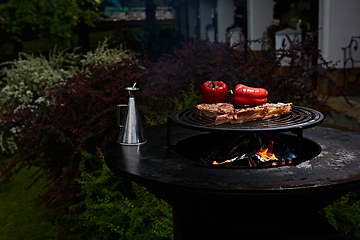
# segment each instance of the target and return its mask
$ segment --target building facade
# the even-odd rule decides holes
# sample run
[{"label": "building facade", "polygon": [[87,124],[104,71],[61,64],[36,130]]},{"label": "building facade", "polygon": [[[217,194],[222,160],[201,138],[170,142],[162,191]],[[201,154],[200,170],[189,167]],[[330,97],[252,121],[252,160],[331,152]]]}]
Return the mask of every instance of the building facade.
[{"label": "building facade", "polygon": [[[201,39],[208,39],[212,41],[225,42],[229,36],[229,31],[233,33],[232,37],[238,39],[238,35],[244,38],[253,40],[262,38],[266,32],[266,29],[273,23],[274,7],[276,3],[281,1],[265,0],[176,0],[174,6],[175,10],[176,26],[178,33],[182,39],[192,38]],[[318,39],[318,47],[321,51],[324,58],[328,61],[338,62],[343,60],[344,54],[342,48],[348,45],[352,36],[360,36],[360,28],[357,26],[360,21],[360,0],[354,0],[341,1],[335,0],[316,0],[311,2],[311,8],[316,11],[312,16],[312,24],[320,29]],[[252,50],[258,51],[261,50],[261,43],[251,45]],[[338,68],[342,68],[343,64],[338,64]],[[238,31],[232,32],[236,26]]]}]

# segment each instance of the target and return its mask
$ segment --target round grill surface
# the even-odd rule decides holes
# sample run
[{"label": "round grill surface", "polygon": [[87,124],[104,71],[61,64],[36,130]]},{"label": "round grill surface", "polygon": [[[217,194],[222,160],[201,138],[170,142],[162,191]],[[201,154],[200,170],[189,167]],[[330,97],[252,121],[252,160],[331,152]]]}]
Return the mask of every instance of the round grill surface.
[{"label": "round grill surface", "polygon": [[324,115],[320,112],[313,109],[297,106],[292,105],[292,110],[289,114],[281,115],[281,116],[268,119],[248,122],[241,124],[235,124],[233,125],[229,123],[218,125],[214,124],[215,120],[213,119],[196,116],[196,107],[191,107],[180,110],[171,115],[171,119],[175,122],[183,126],[188,128],[207,131],[215,132],[213,131],[245,132],[249,131],[253,132],[255,131],[259,132],[266,131],[290,131],[296,129],[303,128],[303,129],[312,127],[317,125],[321,123],[324,119]]}]

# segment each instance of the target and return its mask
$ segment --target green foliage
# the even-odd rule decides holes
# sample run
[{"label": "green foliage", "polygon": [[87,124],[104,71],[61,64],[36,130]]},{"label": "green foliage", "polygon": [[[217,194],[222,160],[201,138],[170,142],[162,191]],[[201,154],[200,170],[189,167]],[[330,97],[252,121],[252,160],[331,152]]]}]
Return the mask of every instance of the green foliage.
[{"label": "green foliage", "polygon": [[[194,82],[192,78],[191,80],[190,89],[188,95],[184,90],[180,89],[181,95],[180,97],[174,97],[174,102],[175,108],[176,110],[180,110],[188,107],[195,106],[200,102],[202,97],[200,93],[200,95],[196,93]],[[149,116],[145,116],[147,123],[151,126],[162,124],[164,124],[167,122],[167,118],[156,118],[156,116],[150,117]],[[161,109],[158,109],[158,112],[161,112]]]},{"label": "green foliage", "polygon": [[[138,80],[144,70],[144,66],[132,53],[130,57],[124,56],[118,61],[109,54],[105,54],[109,59],[109,67],[103,59],[85,66],[79,64],[77,73],[73,77],[66,79],[65,84],[58,84],[53,88],[45,92],[47,97],[53,99],[53,104],[46,104],[36,109],[26,109],[12,114],[0,131],[5,132],[16,124],[29,124],[20,133],[17,143],[22,154],[15,162],[2,173],[3,178],[25,166],[39,166],[43,169],[49,179],[49,183],[42,198],[59,215],[57,233],[57,239],[68,239],[70,233],[74,239],[79,234],[84,237],[110,231],[111,238],[122,230],[117,228],[117,222],[134,224],[125,228],[135,231],[140,235],[141,231],[135,230],[140,226],[135,226],[136,210],[126,210],[132,206],[137,209],[143,207],[147,210],[147,202],[136,203],[142,194],[150,202],[151,210],[155,210],[160,200],[148,197],[140,187],[131,187],[128,195],[127,186],[123,187],[115,176],[110,177],[109,181],[102,185],[102,180],[90,178],[91,175],[96,177],[103,176],[101,172],[96,170],[103,167],[99,160],[93,159],[86,162],[86,166],[79,171],[79,163],[81,159],[80,151],[97,152],[95,146],[104,147],[108,142],[113,140],[117,132],[115,113],[116,104],[123,102],[127,99],[125,87],[136,82],[143,86]],[[113,227],[108,226],[112,219],[101,222],[104,216],[100,214],[96,221],[92,223],[93,217],[87,220],[88,225],[76,225],[85,221],[78,221],[72,222],[71,219],[87,219],[88,215],[95,216],[104,212],[109,216],[112,209],[116,206],[116,213],[126,202],[129,206],[124,210],[123,215],[114,215]],[[151,221],[152,217],[157,219],[157,213],[148,216],[143,220],[149,231],[159,239],[166,231],[157,234],[156,229],[164,225],[159,221]],[[124,203],[113,205],[116,200],[109,192],[113,189],[115,193],[122,189],[126,189],[120,192],[124,198]],[[86,195],[87,187],[94,187],[96,193],[92,195]],[[93,180],[93,186],[81,182],[82,180],[87,181]],[[159,209],[165,213],[158,214],[160,219],[167,214],[165,210]],[[82,186],[84,186],[83,194],[76,196]],[[85,168],[87,175],[78,176]],[[90,55],[81,59],[97,59]],[[95,184],[100,182],[101,189],[96,189]],[[103,174],[111,172],[106,167]],[[64,219],[63,215],[69,215],[70,219]],[[97,208],[102,208],[102,212],[96,212]],[[112,181],[116,181],[113,188],[111,188]],[[109,189],[105,193],[100,190]],[[152,97],[154,92],[148,92]],[[75,206],[69,211],[70,206]],[[22,163],[16,165],[17,161]],[[87,212],[91,210],[96,213]],[[74,180],[78,178],[80,182]]]},{"label": "green foliage", "polygon": [[[79,186],[78,197],[84,199],[70,208],[70,213],[66,218],[67,226],[71,228],[72,234],[67,239],[167,239],[172,239],[172,216],[171,207],[162,200],[150,193],[144,188],[134,183],[131,183],[113,174],[104,163],[104,157],[101,155],[96,157],[84,152],[79,168],[82,175],[77,179]],[[102,162],[102,168],[92,170],[88,168],[89,162]]]},{"label": "green foliage", "polygon": [[150,117],[146,116],[144,116],[146,120],[147,123],[151,126],[153,126],[167,123],[167,118],[154,119]]},{"label": "green foliage", "polygon": [[19,1],[14,0],[10,1],[3,1],[0,5],[0,15],[2,18],[1,27],[14,35],[14,40],[20,40],[19,37],[21,34],[23,28],[29,26],[34,28],[34,23],[37,22],[35,13],[36,9],[33,1]]},{"label": "green foliage", "polygon": [[71,0],[55,0],[50,2],[46,0],[30,1],[25,1],[11,0],[0,3],[0,15],[3,19],[0,25],[2,28],[11,33],[14,40],[21,41],[21,36],[22,32],[25,28],[29,28],[33,30],[38,30],[38,35],[41,39],[48,38],[56,41],[61,48],[70,47],[73,28],[81,21],[92,27],[94,21],[99,15],[97,12],[98,2],[91,0],[79,0],[75,1]]},{"label": "green foliage", "polygon": [[[87,65],[92,64],[97,65],[100,61],[107,66],[109,66],[114,63],[123,61],[121,60],[123,59],[127,59],[129,55],[129,51],[118,46],[111,48],[109,48],[108,44],[109,40],[107,37],[103,42],[99,42],[98,46],[97,47],[94,51],[95,52],[90,51],[85,54],[80,61],[82,65]],[[81,55],[76,55],[74,58],[79,59]]]},{"label": "green foliage", "polygon": [[[62,82],[69,77],[75,72],[75,69],[67,68],[62,68],[66,60],[64,52],[54,53],[50,53],[48,61],[44,56],[36,56],[23,53],[19,54],[19,59],[10,62],[6,62],[0,65],[3,67],[0,71],[0,75],[4,76],[3,79],[6,83],[1,87],[0,92],[0,117],[3,117],[12,113],[23,109],[27,107],[36,108],[46,103],[45,99],[42,92],[44,88],[51,87],[58,82]],[[2,152],[13,153],[17,150],[15,139],[21,131],[23,127],[12,127],[7,137],[0,133],[0,147]],[[2,122],[0,119],[0,125]]]},{"label": "green foliage", "polygon": [[123,58],[127,58],[128,51],[116,49],[117,48],[109,49],[107,43],[108,39],[98,45],[94,52],[89,51],[84,55],[76,54],[75,52],[57,51],[55,47],[47,59],[44,55],[36,56],[33,54],[20,53],[19,58],[13,61],[6,62],[1,64],[0,76],[3,76],[4,86],[1,86],[0,99],[0,104],[5,107],[0,110],[0,117],[4,115],[8,109],[16,111],[25,108],[25,106],[35,107],[44,102],[43,93],[43,89],[52,87],[57,83],[63,83],[67,79],[73,76],[76,71],[83,70],[82,66],[90,64],[96,65],[99,61],[108,66],[115,62],[121,61]]},{"label": "green foliage", "polygon": [[[55,47],[46,59],[44,55],[36,56],[33,54],[20,53],[18,59],[0,64],[1,68],[0,75],[5,83],[0,88],[0,118],[10,114],[29,107],[35,109],[50,103],[44,96],[44,90],[48,89],[59,83],[64,83],[67,79],[72,77],[77,71],[85,71],[83,66],[91,64],[96,65],[100,62],[108,66],[128,57],[128,51],[114,48],[109,50],[107,42],[108,39],[98,45],[94,52],[90,51],[83,55],[76,53],[76,48],[73,52],[57,51]],[[15,139],[22,128],[18,126],[12,128],[7,136],[0,135],[0,147],[2,152],[13,153],[17,150]]]},{"label": "green foliage", "polygon": [[303,96],[299,97],[301,96],[292,95],[288,95],[285,101],[286,102],[290,102],[294,104],[295,105],[306,107],[311,107],[309,103],[308,96],[304,95],[306,96]]},{"label": "green foliage", "polygon": [[180,89],[181,93],[182,99],[178,99],[177,97],[174,97],[174,102],[177,110],[182,110],[180,109],[187,108],[193,106],[195,106],[200,102],[202,97],[201,94],[197,94],[196,90],[195,89],[194,81],[195,80],[191,79],[190,90],[188,95],[184,90]]},{"label": "green foliage", "polygon": [[55,83],[62,82],[73,75],[76,69],[68,68],[63,68],[65,63],[67,62],[67,59],[63,52],[57,53],[55,49],[50,55],[48,60],[43,55],[37,56],[24,53],[19,54],[19,59],[1,64],[2,68],[0,72],[3,76],[3,80],[6,82],[5,86],[1,89],[0,96],[1,105],[5,107],[1,109],[0,116],[4,116],[8,108],[15,111],[22,109],[26,106],[34,107],[43,102],[42,91],[45,87],[52,87]]},{"label": "green foliage", "polygon": [[328,219],[329,223],[333,225],[335,229],[339,231],[346,239],[360,239],[360,201],[359,192],[350,192],[339,199],[326,207],[324,210],[325,215]]}]

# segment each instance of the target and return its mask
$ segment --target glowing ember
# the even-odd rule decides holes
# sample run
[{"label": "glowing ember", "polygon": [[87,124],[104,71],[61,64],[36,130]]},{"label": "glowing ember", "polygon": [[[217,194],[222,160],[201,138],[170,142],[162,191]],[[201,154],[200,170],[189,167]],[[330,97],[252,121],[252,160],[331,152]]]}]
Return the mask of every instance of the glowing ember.
[{"label": "glowing ember", "polygon": [[247,156],[244,155],[240,157],[236,157],[222,162],[213,161],[213,163],[211,164],[216,165],[220,165],[222,164],[234,162],[234,161],[243,159]]},{"label": "glowing ember", "polygon": [[215,161],[211,164],[215,165],[219,165],[224,164],[229,162],[231,161],[227,160],[226,161],[218,163],[219,162]]},{"label": "glowing ember", "polygon": [[227,143],[215,148],[209,152],[204,152],[202,156],[199,155],[199,160],[204,163],[219,166],[230,166],[259,167],[278,166],[291,164],[296,157],[293,149],[288,146],[286,142],[281,139],[270,139],[267,137],[263,139],[257,136],[250,136],[245,135],[240,137],[240,139],[233,143]]},{"label": "glowing ember", "polygon": [[204,158],[200,157],[200,160],[204,163],[206,163],[206,161],[202,159]]},{"label": "glowing ember", "polygon": [[274,141],[270,141],[269,139],[270,146],[268,148],[264,149],[261,150],[256,153],[259,156],[264,160],[267,161],[274,160],[278,160],[278,159],[273,152],[273,145]]}]

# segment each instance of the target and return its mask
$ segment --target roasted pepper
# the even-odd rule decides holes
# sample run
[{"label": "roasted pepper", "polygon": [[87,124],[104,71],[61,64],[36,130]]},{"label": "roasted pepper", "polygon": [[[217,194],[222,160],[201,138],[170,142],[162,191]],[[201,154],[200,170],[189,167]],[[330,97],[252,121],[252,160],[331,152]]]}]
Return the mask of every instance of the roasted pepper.
[{"label": "roasted pepper", "polygon": [[225,102],[227,97],[228,89],[227,85],[224,82],[220,81],[207,81],[202,85],[201,90],[203,101],[205,103],[218,103]]},{"label": "roasted pepper", "polygon": [[242,84],[239,84],[235,86],[235,90],[233,91],[233,95],[231,99],[231,103],[237,108],[246,107],[248,106],[259,105],[267,102],[267,98],[268,92],[266,89],[262,88],[255,88],[246,86]]}]

